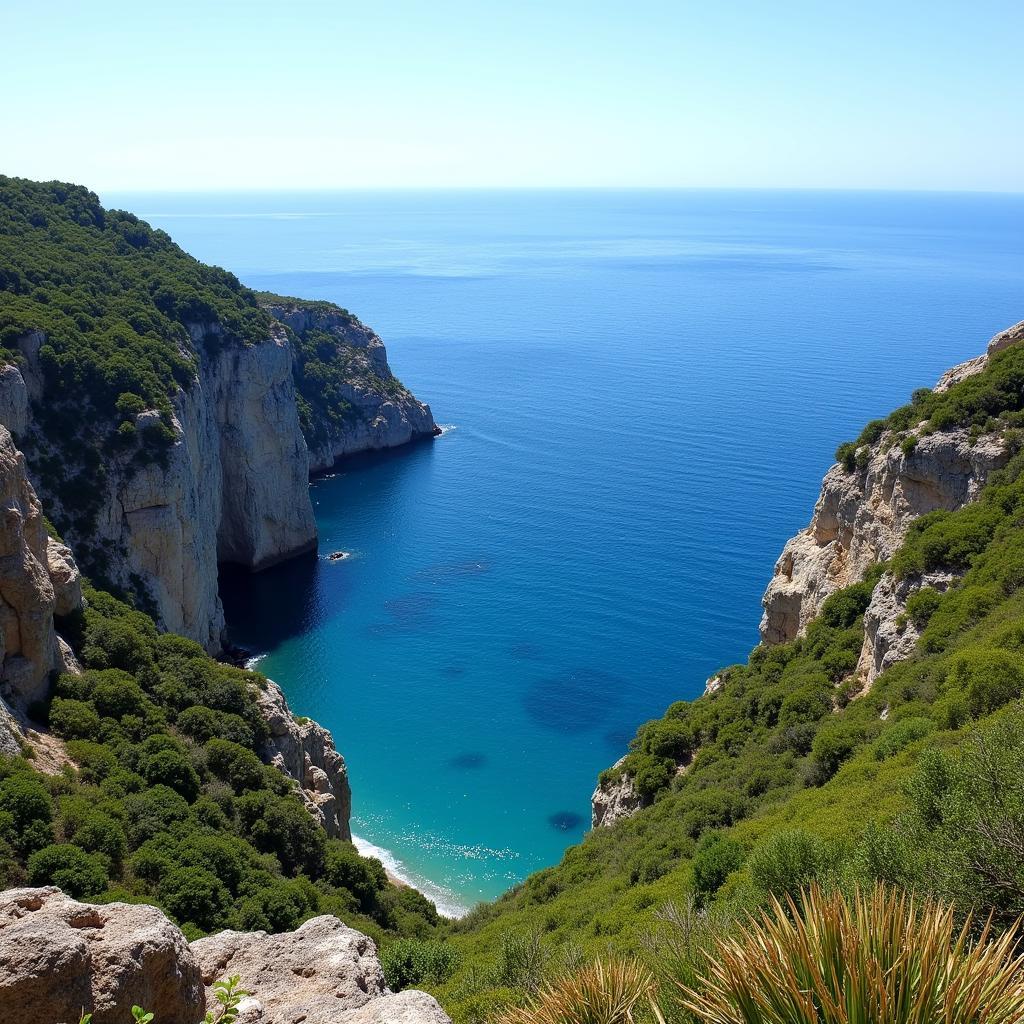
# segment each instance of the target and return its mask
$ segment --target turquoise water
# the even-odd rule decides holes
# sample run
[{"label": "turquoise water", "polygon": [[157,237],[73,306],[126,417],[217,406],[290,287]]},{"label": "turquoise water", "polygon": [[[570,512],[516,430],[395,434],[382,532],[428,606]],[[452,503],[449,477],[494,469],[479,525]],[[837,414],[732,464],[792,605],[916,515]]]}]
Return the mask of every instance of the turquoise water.
[{"label": "turquoise water", "polygon": [[329,725],[350,765],[358,836],[452,911],[497,894],[531,871],[555,861],[589,826],[589,797],[598,771],[619,757],[637,725],[679,698],[696,696],[714,669],[742,658],[757,639],[759,598],[784,540],[806,522],[834,447],[1024,314],[1024,196],[697,192],[421,193],[107,197],[165,228],[195,256],[230,267],[250,286],[341,302],[382,333],[394,368],[448,428],[441,438],[399,453],[354,461],[312,487],[323,551],[351,550],[351,560],[284,565],[226,591],[233,639],[264,655],[260,667],[283,686],[295,710]]}]

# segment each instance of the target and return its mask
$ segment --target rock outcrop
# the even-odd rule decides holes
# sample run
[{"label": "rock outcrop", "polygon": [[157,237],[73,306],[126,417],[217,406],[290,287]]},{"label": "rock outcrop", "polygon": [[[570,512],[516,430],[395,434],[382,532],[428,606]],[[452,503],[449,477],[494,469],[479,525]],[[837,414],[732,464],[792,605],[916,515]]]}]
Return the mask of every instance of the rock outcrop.
[{"label": "rock outcrop", "polygon": [[299,793],[310,813],[332,837],[350,840],[351,792],[344,758],[335,748],[330,732],[311,719],[295,719],[278,684],[268,680],[266,688],[257,692],[257,705],[271,732],[261,752],[262,758],[299,783]]},{"label": "rock outcrop", "polygon": [[[610,781],[606,783],[599,782],[592,795],[591,801],[592,813],[592,828],[610,827],[620,821],[632,816],[643,806],[643,801],[630,775],[621,771]],[[613,767],[613,771],[620,768],[626,758],[622,757]]]},{"label": "rock outcrop", "polygon": [[189,944],[182,933],[157,907],[114,903],[98,906],[77,902],[54,887],[0,892],[0,1015],[3,1019],[76,1024],[82,1012],[92,1013],[93,1024],[125,1024],[133,1004],[153,1013],[159,1024],[198,1024],[207,1008],[217,1010],[214,982],[237,973],[240,987],[248,993],[239,1007],[238,1024],[451,1024],[433,997],[411,989],[397,994],[388,991],[373,941],[329,915],[312,919],[293,932],[279,934],[223,932]]},{"label": "rock outcrop", "polygon": [[[395,995],[388,991],[373,941],[330,916],[320,916],[304,923],[296,931],[274,935],[226,931],[191,943],[207,986],[223,976],[240,975],[242,988],[251,994],[240,1004],[239,1024],[290,1024],[298,1020],[308,1024],[376,1024],[396,1024],[404,1020],[411,1024],[445,1024],[449,1020],[432,997],[412,990]],[[212,991],[208,989],[209,1008],[215,1008]]]},{"label": "rock outcrop", "polygon": [[884,573],[872,592],[871,600],[864,614],[864,639],[855,674],[862,687],[869,688],[880,674],[894,664],[909,657],[921,634],[912,617],[907,614],[907,601],[914,594],[927,587],[943,593],[959,578],[954,573],[938,570],[900,580],[890,573]]},{"label": "rock outcrop", "polygon": [[266,304],[268,312],[292,331],[300,343],[313,332],[333,349],[332,362],[344,366],[344,378],[337,386],[339,396],[349,408],[343,417],[318,421],[310,441],[310,468],[314,472],[331,468],[340,458],[359,452],[396,447],[417,439],[433,436],[438,431],[429,407],[415,398],[391,373],[383,342],[373,331],[350,314],[334,305],[322,301]]},{"label": "rock outcrop", "polygon": [[1004,465],[1008,457],[1001,432],[973,439],[965,428],[921,436],[912,452],[906,454],[887,432],[871,447],[866,467],[851,472],[837,464],[826,474],[810,525],[787,543],[763,598],[762,641],[769,644],[785,642],[803,633],[830,594],[861,579],[869,567],[892,556],[900,545],[912,520],[937,509],[954,510],[975,498],[990,473]]},{"label": "rock outcrop", "polygon": [[48,673],[62,665],[63,653],[54,625],[54,614],[67,615],[79,606],[81,600],[80,577],[69,549],[48,537],[41,505],[27,474],[24,456],[15,446],[10,432],[0,425],[0,698],[19,709],[45,695]]},{"label": "rock outcrop", "polygon": [[153,1012],[160,1024],[196,1024],[203,1017],[205,998],[200,969],[182,932],[155,907],[115,903],[99,906],[78,903],[54,887],[38,889],[17,889],[0,893],[0,1018],[15,1020],[76,1024],[82,1012],[92,1013],[93,1024],[124,1024],[133,1004]]},{"label": "rock outcrop", "polygon": [[[915,428],[916,444],[908,454],[888,432],[866,450],[859,451],[858,468],[850,472],[837,463],[826,474],[810,525],[786,544],[764,596],[760,638],[767,644],[784,642],[801,634],[831,593],[861,579],[869,567],[890,557],[899,547],[912,520],[938,509],[954,510],[975,499],[990,473],[1006,464],[1008,453],[1001,430],[975,438],[966,428],[947,430],[925,435]],[[870,666],[892,663],[912,648],[917,636],[901,628],[897,637],[893,631],[901,612],[885,617],[909,596],[908,583],[897,588],[890,580],[879,592],[875,611],[865,618],[874,632],[860,662],[864,677],[879,670]],[[984,354],[952,368],[941,377],[934,390],[942,391],[983,370],[994,355],[1024,340],[1024,320],[992,337]]]}]

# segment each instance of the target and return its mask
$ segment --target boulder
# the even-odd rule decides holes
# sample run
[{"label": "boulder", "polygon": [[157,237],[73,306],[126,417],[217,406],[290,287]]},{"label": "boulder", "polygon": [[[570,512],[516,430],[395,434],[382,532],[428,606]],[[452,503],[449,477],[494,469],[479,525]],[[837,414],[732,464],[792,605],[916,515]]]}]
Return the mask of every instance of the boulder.
[{"label": "boulder", "polygon": [[0,1019],[57,1024],[77,1024],[83,1012],[92,1013],[93,1024],[126,1024],[133,1004],[153,1012],[159,1024],[198,1024],[204,1012],[204,995],[199,966],[181,931],[155,907],[117,903],[98,906],[79,903],[52,886],[39,889],[17,889],[0,893]]}]

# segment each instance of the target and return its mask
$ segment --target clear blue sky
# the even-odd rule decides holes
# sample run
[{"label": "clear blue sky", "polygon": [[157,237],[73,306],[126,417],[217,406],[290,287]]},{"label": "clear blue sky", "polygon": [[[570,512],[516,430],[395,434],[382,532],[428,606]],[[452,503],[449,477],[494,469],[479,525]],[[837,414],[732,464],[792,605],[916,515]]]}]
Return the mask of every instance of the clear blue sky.
[{"label": "clear blue sky", "polygon": [[97,188],[311,188],[361,186],[752,186],[1024,190],[1024,75],[1020,72],[1024,3],[998,0],[963,2],[796,0],[589,0],[428,0],[249,0],[31,0],[0,0],[0,86],[0,171],[34,177],[72,179]]}]

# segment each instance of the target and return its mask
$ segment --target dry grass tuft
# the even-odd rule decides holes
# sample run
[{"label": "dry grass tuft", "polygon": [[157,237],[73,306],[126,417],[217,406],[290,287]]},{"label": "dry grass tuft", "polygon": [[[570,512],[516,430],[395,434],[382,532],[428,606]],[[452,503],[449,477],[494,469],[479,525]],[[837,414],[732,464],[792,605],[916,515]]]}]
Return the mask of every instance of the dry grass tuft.
[{"label": "dry grass tuft", "polygon": [[635,1012],[639,1006],[649,1008],[653,1006],[656,984],[654,977],[640,962],[629,960],[598,960],[582,969],[546,984],[524,1006],[505,1009],[496,1019],[495,1024],[633,1024]]},{"label": "dry grass tuft", "polygon": [[957,929],[952,906],[932,901],[919,902],[905,893],[878,886],[868,894],[858,890],[848,903],[839,893],[825,895],[815,886],[803,896],[801,908],[791,901],[786,909],[778,901],[734,938],[720,939],[709,956],[704,975],[692,985],[682,985],[682,1006],[706,1024],[1021,1024],[1024,1020],[1024,956],[1018,955],[1012,930],[994,937],[987,923],[974,940],[970,922]]}]

